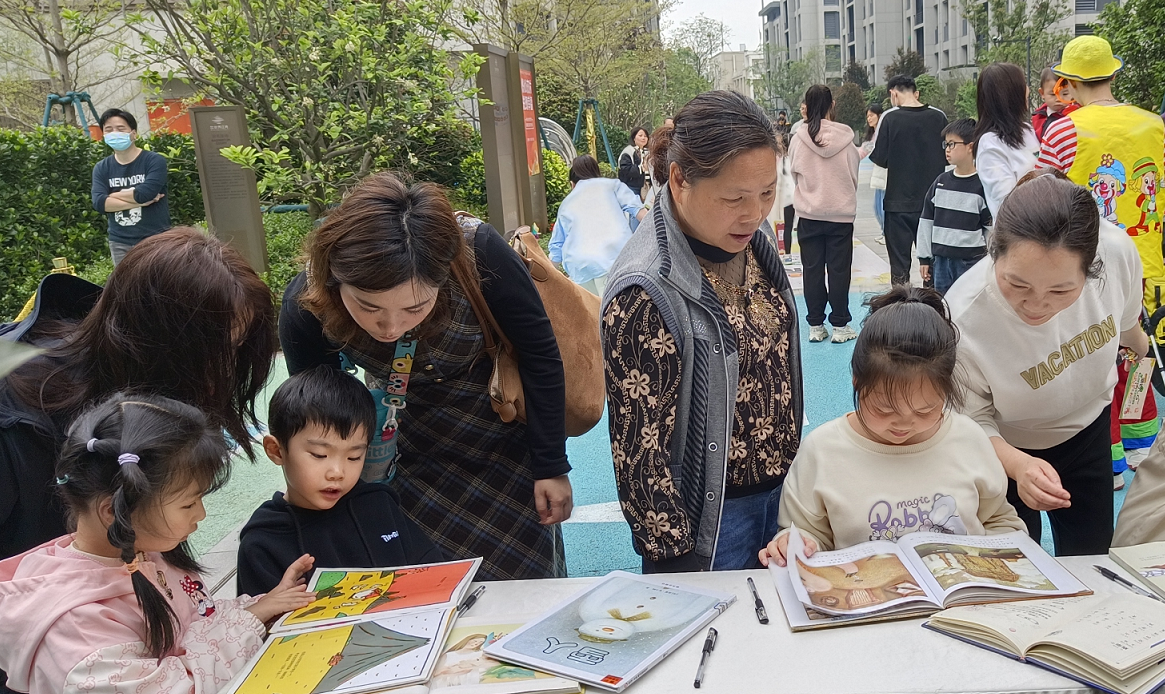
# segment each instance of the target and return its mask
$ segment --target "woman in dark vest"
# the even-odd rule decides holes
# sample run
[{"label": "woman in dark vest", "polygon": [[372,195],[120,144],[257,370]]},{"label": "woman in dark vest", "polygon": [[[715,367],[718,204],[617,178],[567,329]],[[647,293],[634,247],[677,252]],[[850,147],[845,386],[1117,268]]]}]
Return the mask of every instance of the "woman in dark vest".
[{"label": "woman in dark vest", "polygon": [[802,418],[802,387],[796,303],[765,220],[775,200],[780,150],[770,119],[754,102],[738,94],[716,90],[696,97],[675,114],[675,127],[651,143],[657,179],[667,179],[650,220],[641,225],[612,268],[604,298],[602,327],[613,457],[620,500],[645,572],[742,569],[757,566],[756,551],[776,533],[781,484],[799,446]]},{"label": "woman in dark vest", "polygon": [[[364,480],[390,482],[405,510],[452,558],[485,557],[478,580],[554,577],[566,575],[559,523],[570,516],[572,500],[565,449],[564,374],[555,336],[531,277],[517,255],[489,224],[476,225],[467,239],[441,189],[432,183],[407,186],[388,173],[368,176],[305,242],[310,269],[293,280],[286,291],[278,329],[290,374],[324,363],[337,368],[359,366],[377,401],[379,422],[365,463]],[[464,291],[465,282],[478,283],[491,312],[516,349],[529,422],[504,424],[492,408],[488,388],[493,362],[485,352],[482,328]]]}]

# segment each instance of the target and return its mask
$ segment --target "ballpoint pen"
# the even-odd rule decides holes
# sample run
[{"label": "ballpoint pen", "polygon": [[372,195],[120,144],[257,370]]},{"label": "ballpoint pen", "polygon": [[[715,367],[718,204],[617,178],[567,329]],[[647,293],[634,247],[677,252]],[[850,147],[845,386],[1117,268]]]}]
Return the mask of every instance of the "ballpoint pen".
[{"label": "ballpoint pen", "polygon": [[703,679],[706,663],[709,655],[714,648],[717,640],[718,634],[715,628],[709,628],[705,643],[702,650],[702,655],[694,683],[694,688],[700,688]]},{"label": "ballpoint pen", "polygon": [[758,619],[761,624],[766,624],[770,621],[762,601],[758,593],[754,582],[752,578],[748,576],[747,581],[748,585],[754,600],[755,611]]},{"label": "ballpoint pen", "polygon": [[1121,585],[1135,593],[1161,602],[1165,602],[1158,596],[1140,587],[1135,585],[1109,569],[1095,564],[1094,568],[1106,578]]},{"label": "ballpoint pen", "polygon": [[468,610],[475,604],[478,599],[486,590],[486,585],[480,586],[468,596],[463,601],[457,608],[457,612],[462,613]]}]

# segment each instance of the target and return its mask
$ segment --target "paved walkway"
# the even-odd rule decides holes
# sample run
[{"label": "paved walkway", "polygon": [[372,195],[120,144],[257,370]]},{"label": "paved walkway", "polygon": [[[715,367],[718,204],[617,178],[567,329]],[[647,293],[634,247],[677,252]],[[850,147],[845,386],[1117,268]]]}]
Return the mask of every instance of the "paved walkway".
[{"label": "paved walkway", "polygon": [[[616,493],[606,418],[588,434],[567,440],[567,452],[573,468],[571,475],[576,505],[572,518],[562,526],[566,548],[568,571],[571,576],[601,575],[617,569],[639,572],[640,560],[631,547],[630,532],[620,512]],[[219,595],[233,594],[233,580],[238,530],[258,505],[284,486],[279,468],[262,457],[253,463],[237,458],[230,484],[206,500],[208,515],[191,541],[209,570],[211,586],[220,587]],[[804,328],[802,332],[803,373],[806,392],[806,433],[822,423],[833,419],[853,409],[849,364],[854,342],[837,345],[828,342],[809,344]],[[860,170],[851,302],[856,328],[867,313],[860,305],[866,294],[885,290],[889,282],[889,269],[885,246],[875,242],[880,232],[872,211],[872,192],[868,186],[870,165],[864,161]],[[260,417],[265,417],[269,393],[287,377],[281,356],[269,387],[259,401]],[[806,313],[802,297],[798,296],[799,315]],[[1117,493],[1117,511],[1125,492]],[[1045,530],[1044,537],[1050,539],[1050,532]],[[916,263],[913,275],[918,280]]]}]

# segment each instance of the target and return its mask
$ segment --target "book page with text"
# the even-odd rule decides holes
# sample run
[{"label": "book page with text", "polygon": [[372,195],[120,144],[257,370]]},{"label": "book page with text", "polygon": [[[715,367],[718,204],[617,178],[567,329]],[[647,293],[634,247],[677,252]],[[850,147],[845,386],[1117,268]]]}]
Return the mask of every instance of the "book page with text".
[{"label": "book page with text", "polygon": [[1089,607],[1073,620],[1050,632],[1037,641],[1042,644],[1054,644],[1090,657],[1123,678],[1133,672],[1165,659],[1165,605],[1151,599],[1134,594],[1114,593],[1089,603]]},{"label": "book page with text", "polygon": [[1068,598],[965,606],[947,609],[933,616],[929,623],[942,629],[948,624],[962,624],[985,628],[996,633],[1005,641],[1011,644],[1015,655],[1022,656],[1031,646],[1090,608],[1088,603],[1097,599],[1089,597]]}]

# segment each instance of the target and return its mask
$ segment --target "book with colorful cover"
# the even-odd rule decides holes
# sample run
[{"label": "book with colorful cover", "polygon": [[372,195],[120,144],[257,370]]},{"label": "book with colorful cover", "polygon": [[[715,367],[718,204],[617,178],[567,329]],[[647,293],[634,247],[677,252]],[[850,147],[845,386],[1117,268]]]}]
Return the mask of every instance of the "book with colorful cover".
[{"label": "book with colorful cover", "polygon": [[386,569],[318,569],[307,586],[318,595],[315,603],[290,613],[277,622],[268,640],[243,671],[223,690],[223,694],[359,694],[427,682],[436,666],[457,612],[456,607],[465,595],[482,560],[478,559]]},{"label": "book with colorful cover", "polygon": [[771,574],[791,629],[795,631],[926,616],[944,608],[959,605],[1091,594],[1090,590],[1022,531],[986,536],[974,536],[913,532],[894,541],[871,541],[841,550],[818,552],[806,558],[802,537],[794,527],[789,536],[787,568],[770,563]]},{"label": "book with colorful cover", "polygon": [[520,665],[612,691],[621,692],[713,620],[736,600],[734,595],[674,584],[655,578],[614,571],[545,614],[483,648],[486,654],[503,662]]},{"label": "book with colorful cover", "polygon": [[285,633],[319,625],[361,621],[378,615],[421,610],[442,605],[455,607],[465,596],[482,560],[474,559],[383,569],[319,568],[308,583],[308,590],[316,593],[316,600],[309,605],[284,615],[271,628],[271,634]]}]

